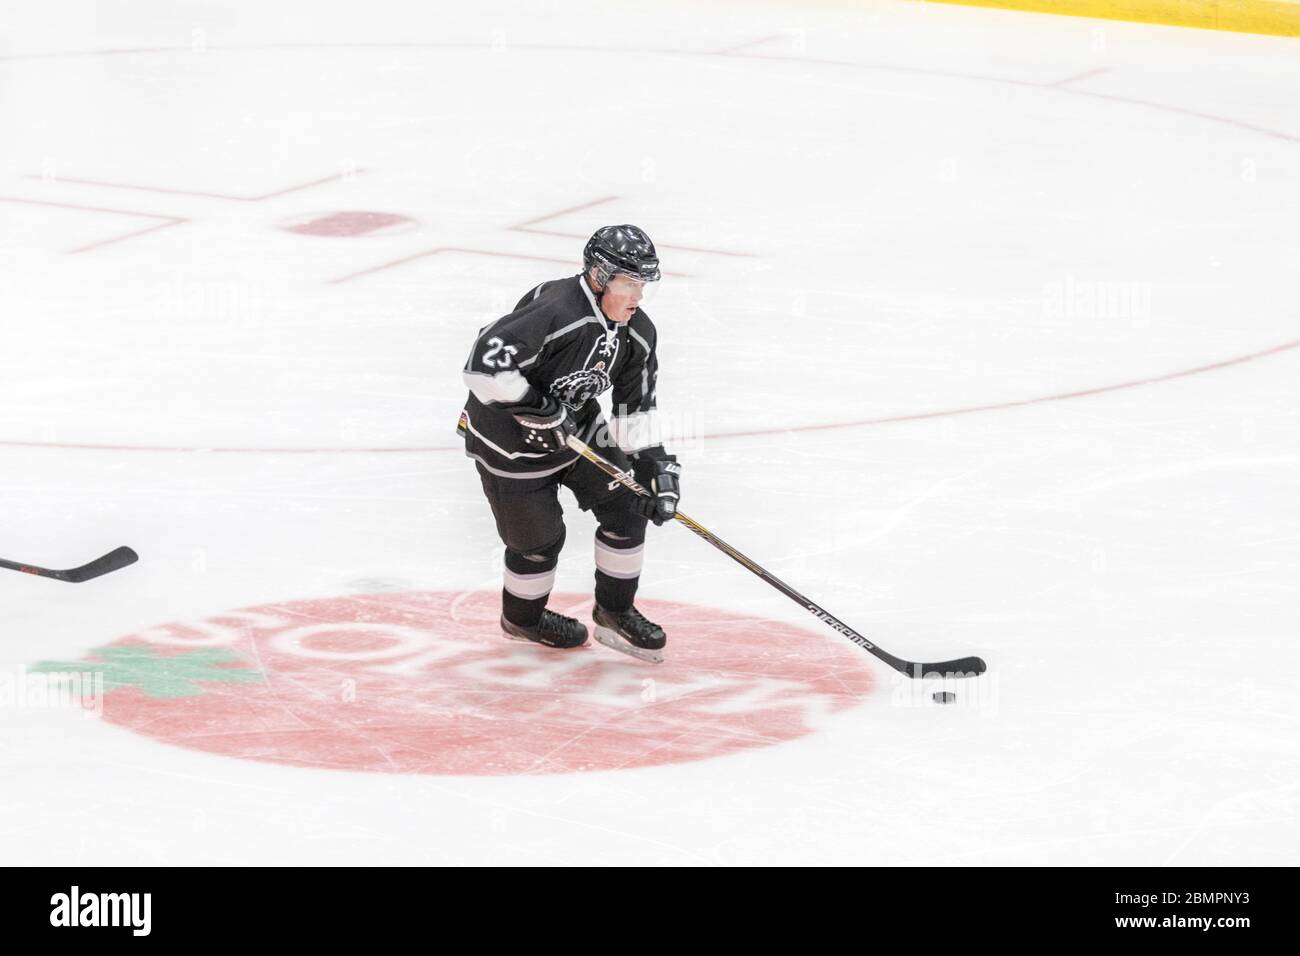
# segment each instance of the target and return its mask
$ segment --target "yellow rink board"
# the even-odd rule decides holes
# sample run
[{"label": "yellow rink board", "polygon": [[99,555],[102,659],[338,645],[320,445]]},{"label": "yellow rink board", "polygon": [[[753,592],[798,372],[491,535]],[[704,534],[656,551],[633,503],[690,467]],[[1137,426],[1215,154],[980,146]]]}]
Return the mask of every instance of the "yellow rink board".
[{"label": "yellow rink board", "polygon": [[927,0],[934,2],[1066,15],[1286,36],[1300,36],[1300,2],[1283,0]]}]

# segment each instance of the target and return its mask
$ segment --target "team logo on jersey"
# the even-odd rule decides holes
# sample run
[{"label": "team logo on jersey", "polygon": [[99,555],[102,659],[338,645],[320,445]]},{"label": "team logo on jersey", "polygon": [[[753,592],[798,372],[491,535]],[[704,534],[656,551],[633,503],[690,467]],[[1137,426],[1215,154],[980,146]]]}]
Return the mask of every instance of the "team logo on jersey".
[{"label": "team logo on jersey", "polygon": [[587,401],[602,394],[612,386],[609,370],[613,367],[619,348],[619,339],[615,336],[602,336],[593,346],[584,363],[584,368],[559,377],[552,382],[550,389],[553,396],[567,407],[576,411],[582,408]]},{"label": "team logo on jersey", "polygon": [[610,377],[601,369],[583,369],[557,378],[551,385],[551,393],[562,403],[569,408],[576,411],[582,408],[588,400],[601,394],[611,387]]}]

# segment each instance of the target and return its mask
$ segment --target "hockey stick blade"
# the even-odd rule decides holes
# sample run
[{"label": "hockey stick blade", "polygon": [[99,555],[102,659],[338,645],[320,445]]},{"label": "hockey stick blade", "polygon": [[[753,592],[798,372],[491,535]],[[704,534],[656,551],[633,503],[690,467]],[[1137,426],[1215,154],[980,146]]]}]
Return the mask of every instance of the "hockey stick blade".
[{"label": "hockey stick blade", "polygon": [[121,546],[113,551],[85,565],[68,571],[66,580],[76,583],[80,583],[124,568],[138,561],[138,554],[128,546]]},{"label": "hockey stick blade", "polygon": [[943,677],[968,677],[983,674],[987,669],[987,665],[980,657],[972,656],[945,662],[929,663],[919,663],[901,662],[904,666],[900,670],[912,677],[921,678],[938,676]]},{"label": "hockey stick blade", "polygon": [[44,568],[12,562],[0,559],[0,567],[72,583],[79,583],[93,579],[118,570],[134,563],[139,559],[137,553],[129,547],[122,546],[80,567],[64,570]]}]

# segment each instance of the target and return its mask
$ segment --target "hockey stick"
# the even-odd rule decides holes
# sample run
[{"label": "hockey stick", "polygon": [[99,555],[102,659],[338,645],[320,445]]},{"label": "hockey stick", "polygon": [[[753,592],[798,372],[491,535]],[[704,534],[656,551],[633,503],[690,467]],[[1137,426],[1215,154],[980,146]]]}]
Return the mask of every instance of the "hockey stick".
[{"label": "hockey stick", "polygon": [[123,546],[80,567],[65,570],[47,569],[0,559],[0,567],[49,578],[75,583],[80,583],[116,571],[138,561],[138,555],[129,547]]},{"label": "hockey stick", "polygon": [[[907,677],[917,678],[939,675],[947,677],[972,677],[986,672],[986,663],[976,656],[935,663],[920,663],[904,660],[885,651],[817,605],[792,587],[782,581],[688,516],[679,511],[674,515],[677,521],[807,610],[830,627]],[[649,492],[632,477],[605,459],[574,435],[567,438],[567,446],[636,494],[648,496]]]}]

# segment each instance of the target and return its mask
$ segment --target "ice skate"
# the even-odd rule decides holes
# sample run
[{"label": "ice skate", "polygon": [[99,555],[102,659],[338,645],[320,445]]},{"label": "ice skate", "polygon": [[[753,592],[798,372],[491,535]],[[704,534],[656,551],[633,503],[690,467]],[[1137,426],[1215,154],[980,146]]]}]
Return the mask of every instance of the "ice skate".
[{"label": "ice skate", "polygon": [[580,646],[586,643],[588,636],[587,628],[576,619],[545,609],[538,624],[534,626],[521,626],[508,621],[503,615],[500,622],[504,636],[512,640],[536,643],[551,647],[565,649]]},{"label": "ice skate", "polygon": [[594,636],[597,641],[610,648],[650,663],[662,663],[664,659],[663,649],[666,643],[666,634],[662,628],[647,619],[634,607],[617,614],[606,610],[597,604],[593,609],[593,618],[595,625]]}]

